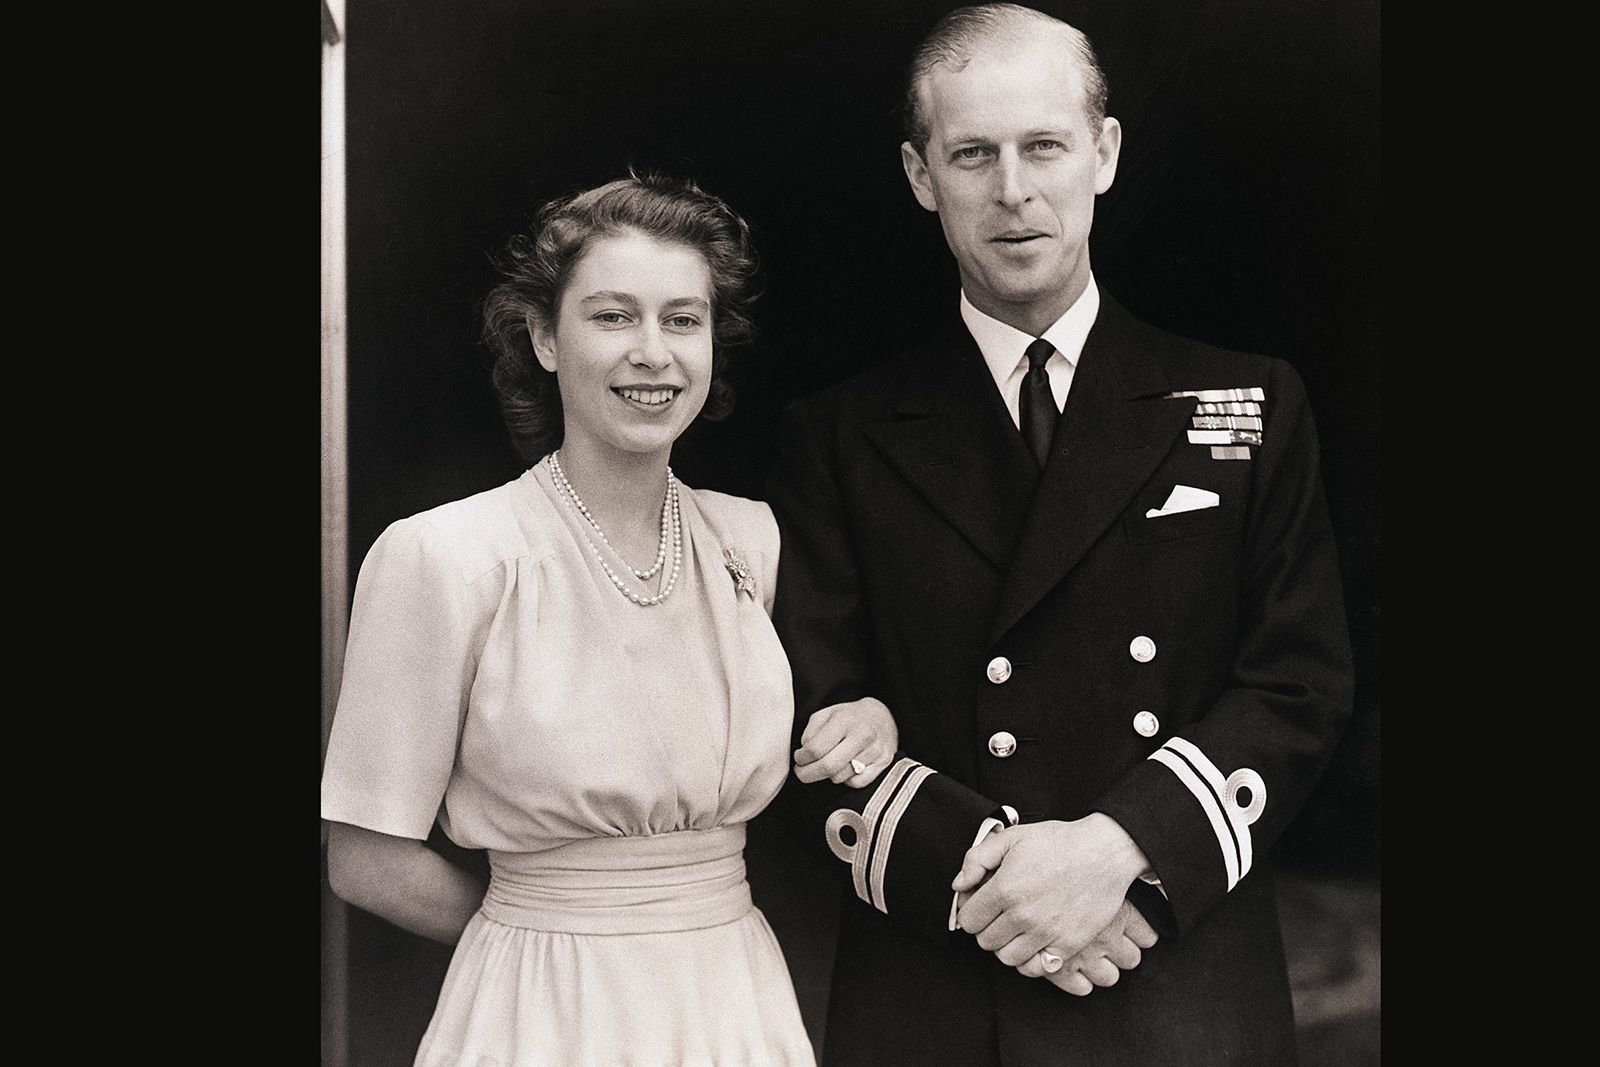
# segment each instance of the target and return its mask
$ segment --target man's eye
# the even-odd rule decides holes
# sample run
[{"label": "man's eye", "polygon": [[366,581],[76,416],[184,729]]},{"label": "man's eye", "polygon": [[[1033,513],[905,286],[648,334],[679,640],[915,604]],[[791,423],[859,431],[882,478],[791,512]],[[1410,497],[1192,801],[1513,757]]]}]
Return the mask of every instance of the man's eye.
[{"label": "man's eye", "polygon": [[1048,139],[1042,139],[1031,143],[1030,147],[1036,152],[1054,152],[1063,150],[1065,146],[1060,141]]},{"label": "man's eye", "polygon": [[980,146],[970,146],[957,150],[952,157],[955,161],[970,162],[981,160],[987,155],[988,150]]}]

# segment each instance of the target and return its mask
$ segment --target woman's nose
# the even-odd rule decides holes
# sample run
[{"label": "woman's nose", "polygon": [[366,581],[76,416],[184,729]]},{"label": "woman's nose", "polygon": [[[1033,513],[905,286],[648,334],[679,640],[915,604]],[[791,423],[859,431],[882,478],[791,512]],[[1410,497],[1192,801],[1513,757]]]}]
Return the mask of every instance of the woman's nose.
[{"label": "woman's nose", "polygon": [[672,354],[660,329],[647,324],[640,332],[638,342],[630,353],[630,359],[634,364],[654,369],[659,369],[668,365],[672,360]]}]

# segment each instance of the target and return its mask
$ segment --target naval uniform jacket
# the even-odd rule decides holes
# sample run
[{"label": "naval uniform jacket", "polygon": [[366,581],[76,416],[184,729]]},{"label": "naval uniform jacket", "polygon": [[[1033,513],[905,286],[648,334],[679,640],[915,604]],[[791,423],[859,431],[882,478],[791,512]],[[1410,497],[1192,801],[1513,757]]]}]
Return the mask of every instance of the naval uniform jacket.
[{"label": "naval uniform jacket", "polygon": [[[955,314],[925,340],[871,371],[790,406],[768,495],[783,534],[775,619],[794,671],[797,735],[814,709],[867,695],[883,699],[898,720],[901,750],[891,768],[865,790],[789,779],[777,807],[847,882],[824,1048],[828,1067],[907,1064],[1281,1064],[1295,1061],[1291,1005],[1270,874],[1262,857],[1308,795],[1330,756],[1352,706],[1351,661],[1335,549],[1319,475],[1317,438],[1299,378],[1286,363],[1184,340],[1140,323],[1104,294],[1042,472],[1013,424],[975,343]],[[1164,936],[1118,984],[1079,999],[1005,966],[950,924],[952,880],[981,823],[1008,805],[1026,822],[1108,813],[1149,858],[1162,892],[1136,882],[1129,895]],[[1218,389],[1262,396],[1230,410],[1260,421],[1260,444],[1210,444]],[[1219,495],[1217,506],[1148,518],[1179,484]]]}]

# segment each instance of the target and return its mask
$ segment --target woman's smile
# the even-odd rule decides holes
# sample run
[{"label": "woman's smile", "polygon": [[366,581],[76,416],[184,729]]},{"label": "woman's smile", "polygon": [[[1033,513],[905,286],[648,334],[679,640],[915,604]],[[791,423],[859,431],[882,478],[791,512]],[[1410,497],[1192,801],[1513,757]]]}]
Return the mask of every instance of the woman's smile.
[{"label": "woman's smile", "polygon": [[611,391],[631,404],[650,410],[662,410],[671,404],[681,390],[679,387],[620,386],[614,387]]}]

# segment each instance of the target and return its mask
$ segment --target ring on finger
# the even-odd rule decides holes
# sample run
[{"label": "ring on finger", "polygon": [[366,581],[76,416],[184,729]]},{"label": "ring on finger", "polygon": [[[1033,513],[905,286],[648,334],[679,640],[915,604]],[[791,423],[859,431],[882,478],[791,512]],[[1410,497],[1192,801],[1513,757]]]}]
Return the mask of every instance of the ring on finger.
[{"label": "ring on finger", "polygon": [[1038,953],[1043,970],[1047,973],[1057,973],[1063,965],[1063,958],[1049,951],[1047,948]]},{"label": "ring on finger", "polygon": [[857,775],[865,773],[867,769],[867,765],[858,758],[853,758],[848,762],[852,770]]}]

